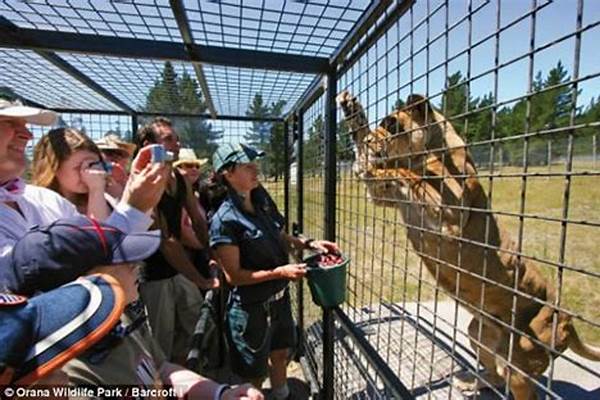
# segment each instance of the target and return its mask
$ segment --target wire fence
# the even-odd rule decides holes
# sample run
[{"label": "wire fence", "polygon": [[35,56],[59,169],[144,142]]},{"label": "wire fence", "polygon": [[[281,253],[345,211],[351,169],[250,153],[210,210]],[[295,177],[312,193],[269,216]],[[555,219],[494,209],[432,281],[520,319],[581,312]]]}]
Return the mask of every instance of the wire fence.
[{"label": "wire fence", "polygon": [[[508,398],[523,399],[532,397],[589,399],[599,397],[600,363],[589,360],[600,356],[582,343],[600,344],[599,294],[600,260],[595,239],[600,232],[600,159],[600,66],[596,49],[600,34],[600,10],[592,1],[423,0],[410,3],[401,14],[386,13],[356,46],[371,45],[349,56],[354,62],[339,67],[336,78],[339,101],[336,132],[335,233],[337,243],[352,262],[347,275],[347,301],[334,312],[333,381],[325,382],[322,312],[312,303],[305,283],[295,285],[294,313],[301,329],[301,358],[307,378],[320,387],[332,385],[335,398]],[[184,146],[194,148],[200,157],[209,157],[219,144],[244,142],[268,150],[261,166],[263,181],[289,221],[289,228],[315,238],[326,236],[327,178],[328,103],[324,95],[298,109],[287,123],[234,121],[184,117],[172,118]],[[85,130],[94,140],[113,130],[129,140],[138,125],[148,122],[153,115],[130,116],[116,111],[112,114],[63,114],[61,124]],[[4,50],[2,58],[16,67],[18,59]],[[107,108],[92,98],[89,109]],[[29,50],[20,50],[16,55],[29,56]],[[36,139],[45,132],[34,130]]]},{"label": "wire fence", "polygon": [[[595,241],[600,225],[598,206],[600,109],[597,102],[599,69],[592,44],[599,36],[600,14],[590,2],[432,1],[415,2],[351,65],[339,72],[338,87],[336,230],[336,241],[353,262],[347,277],[347,302],[336,312],[334,393],[336,398],[395,398],[394,376],[417,398],[509,398],[524,399],[535,394],[547,398],[593,398],[598,395],[600,372],[599,353],[589,352],[579,343],[600,344],[599,296],[594,288],[600,283],[600,266]],[[296,183],[302,181],[302,191],[290,184],[292,203],[301,202],[302,211],[293,211],[307,236],[322,237],[325,231],[325,101],[322,97],[300,111],[302,163]],[[323,375],[320,314],[305,295],[302,313],[307,364],[320,382]]]}]

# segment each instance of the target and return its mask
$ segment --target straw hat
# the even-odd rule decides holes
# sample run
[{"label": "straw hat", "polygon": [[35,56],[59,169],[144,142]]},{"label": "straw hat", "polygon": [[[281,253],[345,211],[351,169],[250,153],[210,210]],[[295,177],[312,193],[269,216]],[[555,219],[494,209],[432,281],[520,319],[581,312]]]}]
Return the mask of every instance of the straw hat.
[{"label": "straw hat", "polygon": [[179,153],[179,157],[177,161],[173,163],[173,167],[177,167],[183,164],[189,164],[191,163],[196,164],[200,167],[207,163],[208,159],[206,158],[198,159],[193,149],[191,148],[181,148]]},{"label": "straw hat", "polygon": [[117,133],[108,132],[104,137],[100,139],[95,141],[95,143],[98,147],[101,150],[120,151],[127,154],[128,158],[132,156],[136,148],[136,144],[126,142],[121,139]]}]

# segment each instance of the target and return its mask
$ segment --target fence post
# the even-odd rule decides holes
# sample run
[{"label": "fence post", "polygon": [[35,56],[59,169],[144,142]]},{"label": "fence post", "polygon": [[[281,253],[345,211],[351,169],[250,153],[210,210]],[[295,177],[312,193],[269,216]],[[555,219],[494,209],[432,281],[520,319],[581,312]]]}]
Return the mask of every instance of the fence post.
[{"label": "fence post", "polygon": [[131,114],[131,133],[132,137],[128,139],[133,143],[137,143],[137,139],[138,119],[138,115],[136,114]]},{"label": "fence post", "polygon": [[548,171],[551,172],[552,164],[552,140],[550,139],[548,139],[547,144],[547,159]]},{"label": "fence post", "polygon": [[291,165],[290,161],[289,142],[289,126],[287,118],[283,123],[284,138],[283,142],[284,150],[284,166],[283,170],[284,188],[284,220],[285,226],[284,228],[286,232],[290,233],[289,218],[289,201],[290,179],[290,173],[289,169]]},{"label": "fence post", "polygon": [[592,140],[593,158],[593,170],[596,170],[597,162],[597,134],[595,134],[592,136]]},{"label": "fence post", "polygon": [[[300,108],[298,112],[293,114],[293,138],[297,141],[296,164],[296,182],[297,200],[296,204],[297,224],[297,233],[304,233],[303,214],[303,141],[303,112]],[[299,332],[301,333],[298,338],[299,342],[298,347],[303,353],[304,345],[304,301],[303,297],[304,291],[304,280],[300,280],[296,286],[297,291],[296,293],[297,303]]]},{"label": "fence post", "polygon": [[[335,99],[337,88],[336,74],[333,68],[327,75],[327,83],[325,103],[325,175],[324,190],[325,194],[324,209],[325,240],[335,241],[336,231],[336,222],[335,218],[336,206],[336,181],[337,177],[336,164],[336,131],[337,125],[336,121],[337,113]],[[332,400],[334,393],[334,321],[332,309],[323,309],[323,379],[321,399],[326,400]]]}]

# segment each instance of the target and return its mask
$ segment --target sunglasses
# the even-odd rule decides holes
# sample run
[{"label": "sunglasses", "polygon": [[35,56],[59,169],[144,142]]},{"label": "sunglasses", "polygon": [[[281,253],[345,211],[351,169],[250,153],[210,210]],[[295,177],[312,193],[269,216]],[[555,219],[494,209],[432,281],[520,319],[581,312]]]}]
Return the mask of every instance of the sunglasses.
[{"label": "sunglasses", "polygon": [[185,168],[188,169],[192,168],[195,169],[199,169],[200,167],[199,165],[191,163],[189,164],[184,163],[179,165],[179,167]]}]

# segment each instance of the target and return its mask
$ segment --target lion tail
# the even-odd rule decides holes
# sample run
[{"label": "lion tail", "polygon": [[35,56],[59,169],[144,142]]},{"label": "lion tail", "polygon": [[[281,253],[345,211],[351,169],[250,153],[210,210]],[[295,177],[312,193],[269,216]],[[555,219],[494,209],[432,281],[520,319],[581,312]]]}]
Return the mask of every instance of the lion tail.
[{"label": "lion tail", "polygon": [[573,325],[570,325],[570,331],[569,340],[568,344],[570,349],[580,356],[593,361],[600,361],[600,349],[589,345],[583,342],[579,337]]}]

